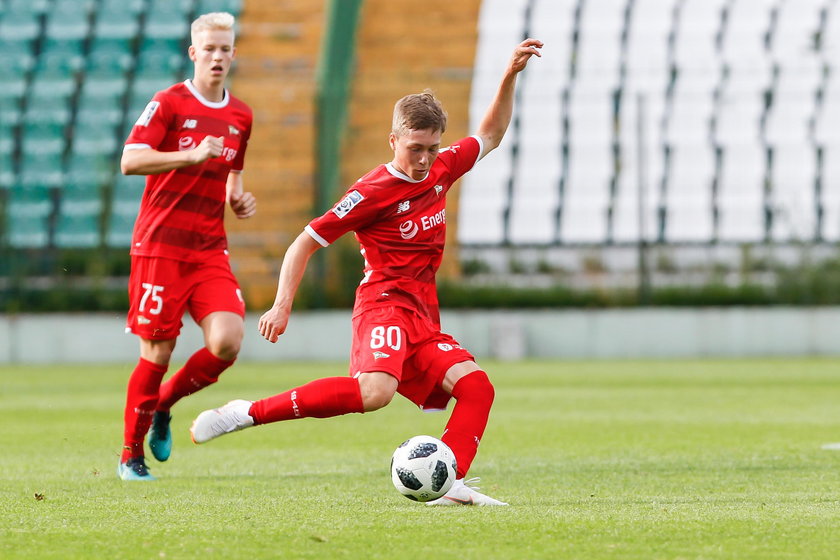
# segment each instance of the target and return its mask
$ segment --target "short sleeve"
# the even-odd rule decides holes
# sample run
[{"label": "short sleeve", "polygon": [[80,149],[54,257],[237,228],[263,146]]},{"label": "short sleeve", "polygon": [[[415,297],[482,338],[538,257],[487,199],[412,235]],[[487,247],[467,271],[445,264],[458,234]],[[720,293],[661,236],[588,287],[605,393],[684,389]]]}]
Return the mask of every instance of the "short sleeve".
[{"label": "short sleeve", "polygon": [[357,183],[329,210],[321,216],[311,221],[305,229],[308,233],[323,246],[329,245],[346,233],[359,230],[374,221],[379,213],[379,207],[374,197],[375,191]]},{"label": "short sleeve", "polygon": [[168,105],[166,96],[162,92],[158,92],[147,105],[135,123],[125,144],[127,149],[137,145],[157,149],[163,141],[169,128],[172,118],[172,112]]},{"label": "short sleeve", "polygon": [[451,181],[454,182],[473,168],[478,161],[480,155],[482,150],[482,141],[477,135],[463,138],[447,147],[442,149],[439,157],[443,158],[446,165],[449,170]]}]

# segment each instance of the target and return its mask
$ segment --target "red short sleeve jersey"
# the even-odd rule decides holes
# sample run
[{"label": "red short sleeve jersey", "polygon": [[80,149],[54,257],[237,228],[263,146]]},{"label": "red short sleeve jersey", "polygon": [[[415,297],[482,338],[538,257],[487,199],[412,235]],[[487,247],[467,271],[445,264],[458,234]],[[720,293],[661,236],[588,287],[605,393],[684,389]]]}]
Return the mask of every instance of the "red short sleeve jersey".
[{"label": "red short sleeve jersey", "polygon": [[133,255],[164,257],[183,261],[200,262],[210,255],[221,253],[228,248],[223,222],[226,200],[226,180],[230,170],[241,171],[252,124],[252,111],[248,106],[225,91],[224,99],[217,103],[205,100],[188,79],[156,94],[133,126],[124,149],[152,148],[163,152],[193,149],[208,135],[224,137],[223,154],[202,163],[147,177],[146,185],[134,231],[131,251]]},{"label": "red short sleeve jersey", "polygon": [[327,246],[346,232],[354,231],[365,260],[364,277],[356,293],[355,313],[372,307],[395,304],[411,308],[440,325],[435,275],[441,263],[446,237],[446,195],[453,183],[476,164],[482,148],[480,137],[467,137],[441,150],[425,179],[416,182],[389,164],[379,166],[360,179],[333,208],[306,226],[306,231],[323,246]]}]

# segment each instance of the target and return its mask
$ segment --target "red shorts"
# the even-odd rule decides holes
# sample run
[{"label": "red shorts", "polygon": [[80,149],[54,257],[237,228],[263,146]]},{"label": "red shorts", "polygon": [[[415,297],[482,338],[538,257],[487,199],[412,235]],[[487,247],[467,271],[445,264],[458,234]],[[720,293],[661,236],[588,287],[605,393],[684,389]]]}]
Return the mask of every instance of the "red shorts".
[{"label": "red shorts", "polygon": [[188,310],[194,321],[199,322],[211,312],[226,311],[238,314],[244,318],[245,306],[239,285],[230,268],[228,255],[223,253],[218,257],[196,263],[153,257],[132,256],[129,284],[129,308],[126,330],[145,339],[156,340],[174,339],[179,335],[184,312]]},{"label": "red shorts", "polygon": [[427,409],[445,409],[451,395],[441,388],[446,371],[455,364],[466,361],[474,361],[474,357],[451,336],[441,332],[436,324],[406,308],[395,306],[387,306],[364,311],[353,318],[353,335],[351,352],[350,375],[354,376],[366,372],[387,372],[399,380],[398,392],[422,408]]}]

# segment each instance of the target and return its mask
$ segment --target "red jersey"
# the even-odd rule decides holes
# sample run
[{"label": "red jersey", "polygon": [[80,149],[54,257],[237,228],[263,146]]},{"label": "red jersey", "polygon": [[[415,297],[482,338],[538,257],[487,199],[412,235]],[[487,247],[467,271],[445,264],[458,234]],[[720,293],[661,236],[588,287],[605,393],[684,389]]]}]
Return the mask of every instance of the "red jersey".
[{"label": "red jersey", "polygon": [[331,210],[310,222],[304,229],[323,246],[327,246],[348,231],[354,231],[365,260],[364,276],[357,291],[354,315],[363,310],[386,305],[399,305],[413,309],[439,326],[439,314],[435,275],[441,263],[446,237],[446,194],[454,182],[474,166],[481,152],[482,144],[479,137],[467,137],[440,151],[426,178],[417,182],[388,164],[379,166],[357,181]]},{"label": "red jersey", "polygon": [[162,257],[191,262],[200,262],[227,249],[227,241],[223,223],[226,200],[226,182],[229,171],[242,171],[253,119],[251,108],[227,92],[221,102],[207,101],[188,80],[155,94],[132,129],[124,149],[152,148],[164,152],[193,149],[207,136],[224,136],[224,149],[220,156],[198,164],[147,177],[146,184],[134,230],[131,255]]}]

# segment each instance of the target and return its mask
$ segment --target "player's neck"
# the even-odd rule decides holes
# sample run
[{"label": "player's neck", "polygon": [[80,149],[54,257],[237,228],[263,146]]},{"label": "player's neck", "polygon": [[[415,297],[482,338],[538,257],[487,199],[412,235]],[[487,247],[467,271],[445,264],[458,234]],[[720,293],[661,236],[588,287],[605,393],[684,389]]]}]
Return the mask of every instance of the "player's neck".
[{"label": "player's neck", "polygon": [[225,92],[224,82],[211,82],[193,78],[191,81],[197,92],[208,101],[215,103],[218,103],[224,100]]}]

